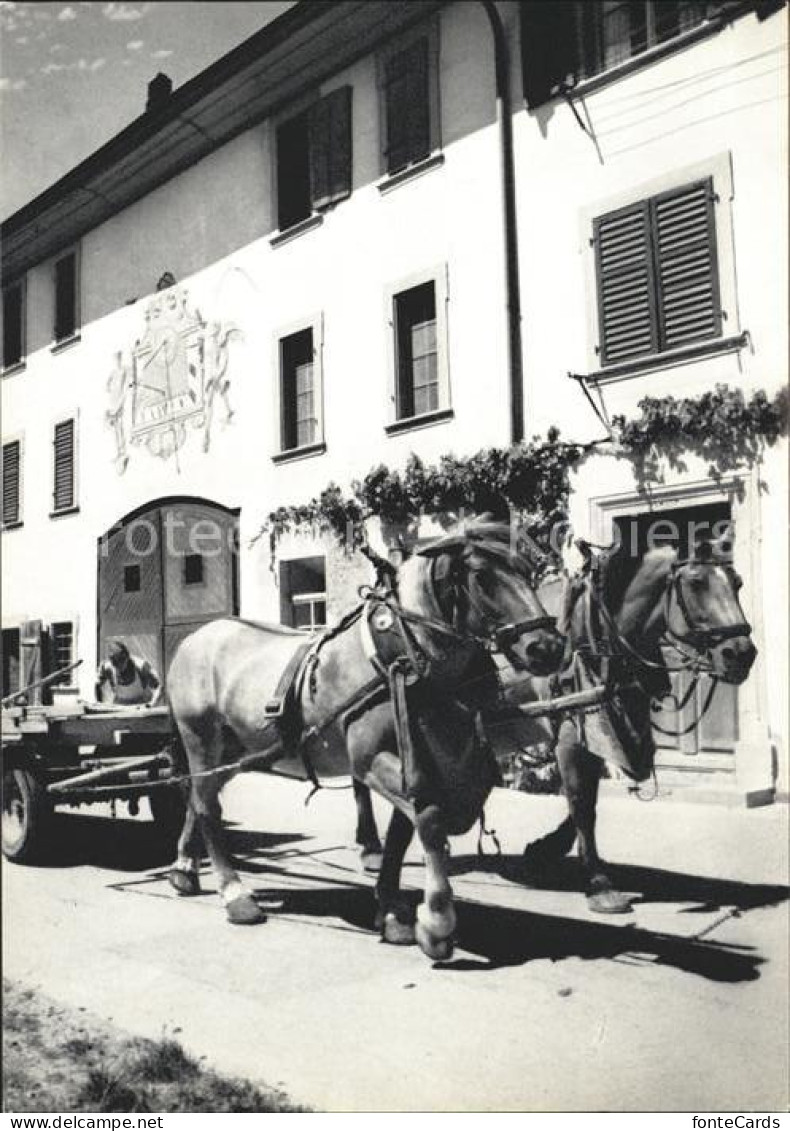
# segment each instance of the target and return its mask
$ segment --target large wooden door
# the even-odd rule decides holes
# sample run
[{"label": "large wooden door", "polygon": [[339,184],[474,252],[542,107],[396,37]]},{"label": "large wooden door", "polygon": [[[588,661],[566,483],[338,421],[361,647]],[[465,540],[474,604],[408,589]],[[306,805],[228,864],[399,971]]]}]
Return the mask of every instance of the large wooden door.
[{"label": "large wooden door", "polygon": [[236,537],[237,514],[214,504],[191,500],[167,500],[135,514],[112,529],[99,543],[98,578],[98,639],[100,656],[105,656],[109,640],[119,638],[126,643],[130,651],[148,660],[164,678],[179,642],[197,628],[214,618],[238,613],[238,591]]},{"label": "large wooden door", "polygon": [[[735,746],[738,736],[738,703],[737,688],[719,682],[707,711],[702,714],[710,689],[710,678],[702,675],[690,697],[691,677],[685,672],[672,672],[671,680],[674,699],[669,697],[653,716],[658,763],[668,767],[684,769],[700,768],[734,769]],[[678,508],[636,515],[621,516],[615,519],[621,543],[615,566],[626,576],[634,573],[648,546],[668,543],[677,547],[681,558],[690,556],[694,532],[703,530],[706,522],[710,530],[730,522],[730,507],[728,502],[703,506]],[[680,656],[670,647],[663,650],[668,666],[678,666]],[[676,703],[684,704],[678,711]]]}]

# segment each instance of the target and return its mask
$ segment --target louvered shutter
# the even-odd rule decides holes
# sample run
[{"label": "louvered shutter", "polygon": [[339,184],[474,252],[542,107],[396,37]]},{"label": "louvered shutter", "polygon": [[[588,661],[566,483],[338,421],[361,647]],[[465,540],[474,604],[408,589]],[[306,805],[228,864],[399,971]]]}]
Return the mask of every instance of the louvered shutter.
[{"label": "louvered shutter", "polygon": [[651,214],[657,278],[658,306],[660,313],[660,348],[669,350],[694,341],[720,336],[722,328],[722,319],[719,292],[712,180],[708,179],[651,199]]},{"label": "louvered shutter", "polygon": [[21,283],[3,289],[3,357],[2,364],[6,368],[16,364],[23,358],[23,289]]},{"label": "louvered shutter", "polygon": [[605,365],[656,352],[659,348],[650,235],[650,215],[648,201],[596,219],[594,223],[594,237],[598,298],[601,361]]},{"label": "louvered shutter", "polygon": [[74,491],[74,420],[67,420],[56,425],[54,435],[54,511],[59,511],[73,507],[75,502]]},{"label": "louvered shutter", "polygon": [[21,446],[19,441],[13,441],[2,446],[2,483],[3,487],[2,508],[2,519],[3,525],[11,525],[18,522],[20,518],[21,485],[20,472],[20,466]]},{"label": "louvered shutter", "polygon": [[352,151],[351,86],[344,86],[330,93],[311,108],[309,124],[310,175],[312,206],[315,211],[328,207],[349,196],[352,189]]},{"label": "louvered shutter", "polygon": [[520,37],[523,93],[528,107],[532,109],[547,101],[562,83],[579,72],[576,43],[576,4],[571,0],[522,0],[520,7]]},{"label": "louvered shutter", "polygon": [[76,257],[74,253],[70,253],[56,262],[55,269],[55,340],[60,341],[74,334],[76,327]]},{"label": "louvered shutter", "polygon": [[404,49],[395,53],[387,60],[385,71],[386,97],[387,167],[390,174],[428,156],[430,152],[429,47],[427,38],[420,38]]}]

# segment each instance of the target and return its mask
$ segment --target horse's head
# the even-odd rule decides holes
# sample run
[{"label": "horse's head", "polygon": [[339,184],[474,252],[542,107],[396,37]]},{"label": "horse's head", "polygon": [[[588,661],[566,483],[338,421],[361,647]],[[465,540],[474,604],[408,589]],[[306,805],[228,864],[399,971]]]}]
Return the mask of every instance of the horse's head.
[{"label": "horse's head", "polygon": [[486,643],[506,656],[513,666],[535,675],[547,675],[557,670],[562,659],[565,642],[556,630],[554,617],[548,615],[529,580],[525,561],[512,543],[507,524],[476,520],[457,533],[449,534],[417,553],[430,561],[430,579],[434,596],[446,620],[460,633]]},{"label": "horse's head", "polygon": [[709,659],[713,675],[730,684],[742,684],[748,675],[757,653],[750,637],[751,630],[740,605],[738,594],[742,581],[717,543],[703,542],[696,546],[692,557],[685,561],[673,563],[667,585],[665,613],[667,635],[683,649],[703,654]]}]

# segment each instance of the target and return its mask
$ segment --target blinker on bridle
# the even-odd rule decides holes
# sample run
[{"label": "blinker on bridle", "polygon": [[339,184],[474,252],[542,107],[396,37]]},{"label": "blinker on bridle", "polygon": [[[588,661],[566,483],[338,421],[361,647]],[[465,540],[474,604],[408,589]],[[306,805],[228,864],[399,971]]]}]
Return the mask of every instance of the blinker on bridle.
[{"label": "blinker on bridle", "polygon": [[[706,627],[698,624],[692,614],[684,592],[682,571],[689,566],[715,567],[720,566],[725,569],[731,582],[735,579],[731,559],[708,561],[692,557],[687,559],[673,563],[664,598],[665,603],[664,614],[667,635],[674,640],[699,646],[701,650],[708,651],[726,640],[751,633],[751,625],[744,619],[731,625]],[[673,594],[687,630],[682,635],[669,628],[669,617]]]}]

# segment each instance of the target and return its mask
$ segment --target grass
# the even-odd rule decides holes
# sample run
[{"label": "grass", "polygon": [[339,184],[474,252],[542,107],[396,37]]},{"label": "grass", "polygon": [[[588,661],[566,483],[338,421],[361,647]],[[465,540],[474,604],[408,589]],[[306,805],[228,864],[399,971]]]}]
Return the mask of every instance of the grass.
[{"label": "grass", "polygon": [[98,1018],[89,1017],[84,1011],[67,1010],[39,993],[3,980],[3,1110],[12,1112],[59,1111],[100,1113],[109,1112],[213,1112],[217,1113],[300,1112],[311,1110],[296,1105],[280,1090],[216,1073],[189,1054],[172,1034],[155,1041],[131,1037]]}]

